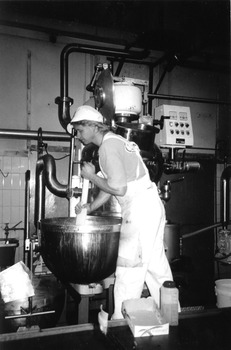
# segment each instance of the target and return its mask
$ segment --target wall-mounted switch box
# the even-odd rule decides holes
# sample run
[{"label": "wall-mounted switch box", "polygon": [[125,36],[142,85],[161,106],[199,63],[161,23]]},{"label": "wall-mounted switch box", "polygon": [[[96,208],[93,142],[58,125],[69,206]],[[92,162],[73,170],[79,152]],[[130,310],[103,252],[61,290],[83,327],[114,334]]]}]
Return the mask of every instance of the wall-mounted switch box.
[{"label": "wall-mounted switch box", "polygon": [[189,107],[168,105],[162,105],[155,108],[155,119],[159,119],[163,116],[167,118],[164,121],[164,125],[162,130],[160,130],[158,137],[160,146],[178,146],[180,147],[193,146],[194,142],[192,123],[190,109]]}]

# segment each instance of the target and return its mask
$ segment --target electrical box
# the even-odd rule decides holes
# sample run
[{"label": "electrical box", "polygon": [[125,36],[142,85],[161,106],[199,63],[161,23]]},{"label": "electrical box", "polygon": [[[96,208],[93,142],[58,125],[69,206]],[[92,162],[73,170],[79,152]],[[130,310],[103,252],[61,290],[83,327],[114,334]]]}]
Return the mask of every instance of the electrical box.
[{"label": "electrical box", "polygon": [[159,145],[164,147],[165,146],[178,146],[180,147],[193,146],[194,142],[192,123],[190,109],[189,107],[168,105],[162,105],[155,108],[155,119],[159,119],[163,116],[168,118],[164,118],[164,124],[163,128],[159,133]]}]

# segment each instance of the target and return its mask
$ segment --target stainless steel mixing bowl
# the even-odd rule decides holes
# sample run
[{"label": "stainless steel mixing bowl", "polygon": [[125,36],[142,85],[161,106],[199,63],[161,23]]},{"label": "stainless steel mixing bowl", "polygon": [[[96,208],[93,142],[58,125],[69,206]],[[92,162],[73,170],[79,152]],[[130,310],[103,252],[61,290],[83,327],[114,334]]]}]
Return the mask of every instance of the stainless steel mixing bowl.
[{"label": "stainless steel mixing bowl", "polygon": [[120,233],[121,219],[116,217],[111,217],[87,216],[84,226],[76,226],[76,218],[59,218],[45,219],[41,220],[41,254],[46,265],[60,281],[81,284],[86,284],[100,281],[108,277],[115,271],[118,252],[119,240]]}]

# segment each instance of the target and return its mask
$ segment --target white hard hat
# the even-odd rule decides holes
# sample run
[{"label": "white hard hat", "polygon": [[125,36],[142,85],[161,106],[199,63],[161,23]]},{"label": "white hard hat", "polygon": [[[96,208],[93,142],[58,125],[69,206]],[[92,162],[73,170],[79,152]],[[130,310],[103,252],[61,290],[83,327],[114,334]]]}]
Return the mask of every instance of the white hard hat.
[{"label": "white hard hat", "polygon": [[99,112],[94,108],[88,105],[82,105],[84,106],[80,106],[76,111],[70,123],[72,124],[78,122],[85,120],[90,121],[98,122],[103,123],[103,117],[101,113]]},{"label": "white hard hat", "polygon": [[103,123],[103,117],[101,113],[99,112],[94,108],[88,105],[84,105],[77,108],[77,109],[72,119],[68,125],[67,126],[67,131],[71,134],[73,126],[72,124],[80,121],[85,120]]}]

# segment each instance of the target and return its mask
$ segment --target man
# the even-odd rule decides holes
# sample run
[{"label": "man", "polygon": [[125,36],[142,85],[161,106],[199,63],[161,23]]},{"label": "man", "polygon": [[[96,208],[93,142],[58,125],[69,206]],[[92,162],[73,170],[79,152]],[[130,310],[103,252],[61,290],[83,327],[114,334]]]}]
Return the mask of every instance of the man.
[{"label": "man", "polygon": [[[92,143],[99,147],[99,164],[103,177],[96,174],[94,164],[85,161],[81,171],[82,176],[89,180],[99,188],[100,192],[93,202],[87,204],[87,213],[90,213],[104,204],[112,195],[116,197],[121,207],[122,220],[117,265],[115,273],[114,298],[115,307],[112,319],[119,319],[123,317],[121,312],[122,302],[127,299],[140,298],[145,281],[151,295],[159,307],[159,290],[164,281],[173,279],[170,267],[165,254],[163,241],[165,221],[165,212],[164,207],[159,197],[156,185],[151,182],[148,171],[142,159],[137,145],[114,133],[103,123],[103,116],[92,107],[86,105],[78,108],[71,122],[77,132],[77,136],[84,145]],[[81,209],[81,203],[76,208],[77,214]]]}]

